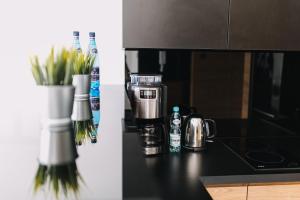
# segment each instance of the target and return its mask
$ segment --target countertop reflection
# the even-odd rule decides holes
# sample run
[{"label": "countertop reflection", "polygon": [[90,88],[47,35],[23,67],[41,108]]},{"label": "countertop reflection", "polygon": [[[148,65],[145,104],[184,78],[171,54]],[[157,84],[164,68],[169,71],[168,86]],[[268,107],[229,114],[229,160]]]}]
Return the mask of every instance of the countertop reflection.
[{"label": "countertop reflection", "polygon": [[[39,101],[35,92],[35,86],[25,85],[19,93],[8,91],[6,98],[1,99],[0,110],[1,110],[0,121],[1,130],[0,145],[0,199],[18,200],[31,199],[46,199],[43,193],[36,195],[33,194],[33,188],[34,178],[38,165],[39,139],[40,128],[39,111]],[[84,180],[85,184],[81,184],[80,191],[78,199],[90,200],[95,199],[122,199],[122,127],[121,120],[124,114],[124,85],[103,85],[101,88],[101,114],[100,125],[98,129],[98,140],[96,144],[86,143],[78,147],[78,151],[79,157],[76,161],[79,172]]]}]

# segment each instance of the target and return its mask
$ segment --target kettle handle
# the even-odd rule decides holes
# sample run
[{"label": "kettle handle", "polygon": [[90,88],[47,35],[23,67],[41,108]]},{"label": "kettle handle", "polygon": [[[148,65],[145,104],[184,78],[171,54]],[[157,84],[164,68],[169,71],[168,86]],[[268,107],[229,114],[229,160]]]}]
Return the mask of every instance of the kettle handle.
[{"label": "kettle handle", "polygon": [[[214,120],[210,119],[206,119],[204,120],[205,122],[205,126],[207,135],[207,139],[213,139],[217,134],[216,122]],[[211,133],[210,128],[209,122],[210,123],[211,123],[213,127],[213,133]]]}]

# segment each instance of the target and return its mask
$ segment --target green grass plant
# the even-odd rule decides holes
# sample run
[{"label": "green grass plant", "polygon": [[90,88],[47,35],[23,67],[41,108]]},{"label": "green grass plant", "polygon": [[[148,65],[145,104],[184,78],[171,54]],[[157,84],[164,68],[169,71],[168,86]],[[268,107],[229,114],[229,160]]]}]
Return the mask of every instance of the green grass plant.
[{"label": "green grass plant", "polygon": [[93,124],[93,121],[91,120],[88,120],[84,121],[76,121],[72,122],[74,123],[75,141],[76,144],[79,145],[83,144],[84,143],[89,139],[93,141],[94,137],[95,137],[93,134],[96,130]]},{"label": "green grass plant", "polygon": [[34,188],[34,192],[37,193],[41,188],[45,187],[49,187],[51,192],[52,191],[53,191],[56,198],[57,199],[59,199],[59,195],[61,191],[67,198],[71,193],[77,198],[79,191],[79,185],[80,181],[84,182],[83,181],[78,171],[76,164],[76,162],[75,161],[70,163],[61,165],[51,165],[49,166],[40,164],[38,168],[37,172],[35,176]]},{"label": "green grass plant", "polygon": [[37,85],[71,85],[72,83],[73,68],[74,62],[77,56],[77,52],[72,50],[68,50],[64,48],[55,55],[54,50],[54,48],[52,48],[48,56],[44,65],[41,65],[37,56],[34,56],[31,60],[32,69],[32,73]]},{"label": "green grass plant", "polygon": [[76,58],[74,64],[74,74],[82,75],[83,74],[90,74],[92,70],[92,69],[95,59],[94,55],[88,54],[79,53]]}]

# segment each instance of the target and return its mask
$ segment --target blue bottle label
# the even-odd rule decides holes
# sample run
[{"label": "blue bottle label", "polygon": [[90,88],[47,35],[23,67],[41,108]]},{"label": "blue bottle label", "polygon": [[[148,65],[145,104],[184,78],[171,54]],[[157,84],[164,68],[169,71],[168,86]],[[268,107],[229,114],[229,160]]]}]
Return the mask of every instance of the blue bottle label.
[{"label": "blue bottle label", "polygon": [[95,97],[90,99],[91,103],[91,107],[92,111],[99,110],[100,110],[100,101],[99,97]]},{"label": "blue bottle label", "polygon": [[99,99],[100,95],[99,86],[99,82],[93,82],[91,83],[90,96],[93,97],[98,97]]},{"label": "blue bottle label", "polygon": [[91,81],[99,81],[99,67],[94,67],[91,72]]}]

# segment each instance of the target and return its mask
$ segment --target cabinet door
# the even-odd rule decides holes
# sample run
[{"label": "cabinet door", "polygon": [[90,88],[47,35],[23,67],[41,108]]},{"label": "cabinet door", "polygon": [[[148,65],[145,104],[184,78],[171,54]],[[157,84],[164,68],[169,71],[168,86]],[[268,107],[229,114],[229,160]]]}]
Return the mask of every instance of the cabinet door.
[{"label": "cabinet door", "polygon": [[299,200],[300,198],[300,184],[293,184],[289,185],[272,185],[252,186],[248,186],[248,200]]},{"label": "cabinet door", "polygon": [[240,49],[245,50],[249,49],[268,50],[300,50],[300,19],[299,15],[300,11],[300,0],[231,0],[230,10],[229,35],[229,49]]},{"label": "cabinet door", "polygon": [[247,198],[247,186],[230,186],[228,187],[208,187],[206,188],[209,193],[213,199],[214,200],[246,200]]},{"label": "cabinet door", "polygon": [[229,0],[123,0],[123,46],[126,48],[166,48],[189,49],[223,49],[227,48],[228,16]]}]

